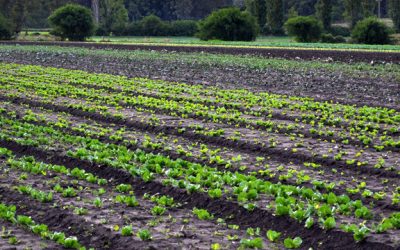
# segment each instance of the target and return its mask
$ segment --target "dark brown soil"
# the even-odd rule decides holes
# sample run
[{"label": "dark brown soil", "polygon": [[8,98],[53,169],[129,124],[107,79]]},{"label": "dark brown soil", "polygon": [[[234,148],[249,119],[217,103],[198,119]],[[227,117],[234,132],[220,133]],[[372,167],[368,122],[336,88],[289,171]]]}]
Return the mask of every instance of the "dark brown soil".
[{"label": "dark brown soil", "polygon": [[[99,166],[90,162],[76,159],[66,156],[51,152],[46,152],[37,148],[21,145],[11,141],[0,141],[0,146],[13,151],[17,156],[32,155],[37,159],[47,163],[66,166],[71,169],[78,166],[86,171],[102,178],[112,179],[117,183],[127,183],[131,184],[136,194],[141,195],[145,193],[169,195],[179,202],[190,208],[197,207],[204,208],[221,218],[230,218],[226,222],[239,225],[244,228],[251,227],[259,227],[264,230],[271,228],[285,233],[285,235],[295,236],[299,236],[304,240],[305,249],[311,247],[315,248],[334,249],[393,249],[393,247],[389,246],[382,242],[378,243],[366,242],[359,244],[355,243],[351,235],[337,230],[327,231],[314,227],[310,229],[306,229],[302,226],[288,218],[274,216],[267,211],[256,208],[254,211],[250,212],[235,203],[224,200],[216,199],[212,199],[206,195],[199,193],[195,195],[191,195],[184,191],[171,187],[165,187],[161,183],[153,182],[143,182],[142,180],[134,178],[124,171],[108,166]],[[15,202],[21,199],[16,192],[0,189],[5,195],[3,199]],[[36,220],[41,221],[39,216],[34,214]],[[43,205],[40,209],[47,209]],[[30,210],[24,211],[26,215]]]},{"label": "dark brown soil", "polygon": [[0,44],[36,45],[52,45],[68,47],[82,47],[96,49],[107,49],[130,50],[146,50],[186,52],[201,52],[227,54],[240,55],[253,55],[262,56],[268,58],[277,58],[294,59],[311,60],[330,59],[334,61],[347,62],[379,62],[400,63],[400,53],[392,52],[379,52],[357,51],[324,50],[320,50],[273,48],[239,48],[219,46],[198,46],[194,45],[188,46],[147,45],[107,44],[79,42],[52,42],[6,41],[2,41]]},{"label": "dark brown soil", "polygon": [[328,72],[320,69],[306,70],[281,70],[269,68],[261,69],[254,69],[236,66],[226,66],[218,64],[206,65],[195,62],[189,64],[184,62],[175,61],[127,59],[114,57],[94,56],[84,56],[65,54],[18,52],[8,53],[0,52],[0,62],[41,65],[61,68],[85,70],[89,72],[115,74],[130,77],[143,77],[153,79],[160,79],[194,84],[215,85],[222,88],[246,88],[258,91],[268,91],[273,93],[300,96],[308,96],[323,101],[337,101],[344,104],[350,104],[386,107],[400,110],[400,82],[396,79],[386,79],[378,77],[357,76],[350,76],[340,72]]}]

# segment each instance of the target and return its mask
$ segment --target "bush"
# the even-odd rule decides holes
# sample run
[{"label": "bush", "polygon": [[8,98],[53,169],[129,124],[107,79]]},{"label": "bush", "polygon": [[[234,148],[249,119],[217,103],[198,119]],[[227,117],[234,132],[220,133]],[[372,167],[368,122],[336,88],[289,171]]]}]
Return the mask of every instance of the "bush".
[{"label": "bush", "polygon": [[168,32],[169,26],[158,17],[154,15],[150,15],[145,17],[139,22],[139,23],[142,35],[147,36],[162,36],[167,34]]},{"label": "bush", "polygon": [[217,39],[227,41],[250,41],[255,40],[258,33],[258,25],[256,19],[250,13],[246,12],[242,12],[237,8],[226,8],[219,10],[212,13],[205,19],[199,23],[199,31],[197,35],[201,40],[208,40]]},{"label": "bush", "polygon": [[179,21],[175,21],[171,22],[171,24],[170,31],[168,35],[175,36],[194,36],[198,30],[197,23],[196,21],[190,20],[177,20]]},{"label": "bush", "polygon": [[8,40],[12,38],[12,32],[10,26],[11,28],[11,26],[8,20],[0,14],[0,40]]},{"label": "bush", "polygon": [[390,32],[389,28],[385,24],[374,17],[370,17],[365,19],[358,22],[354,28],[352,32],[352,38],[356,43],[373,44],[390,44]]},{"label": "bush", "polygon": [[322,26],[318,21],[316,18],[309,16],[297,16],[299,17],[294,17],[289,19],[285,24],[285,28],[287,31],[288,35],[293,36],[295,37],[296,41],[301,42],[316,42],[320,40],[322,30]]},{"label": "bush", "polygon": [[329,33],[325,34],[322,34],[321,36],[321,40],[319,40],[323,43],[346,43],[346,39],[342,36],[335,36]]},{"label": "bush", "polygon": [[48,19],[50,23],[53,28],[52,34],[54,34],[61,37],[63,40],[67,38],[71,41],[83,41],[87,37],[92,36],[94,29],[94,23],[92,17],[91,11],[87,8],[76,4],[68,4],[54,11],[54,12]]}]

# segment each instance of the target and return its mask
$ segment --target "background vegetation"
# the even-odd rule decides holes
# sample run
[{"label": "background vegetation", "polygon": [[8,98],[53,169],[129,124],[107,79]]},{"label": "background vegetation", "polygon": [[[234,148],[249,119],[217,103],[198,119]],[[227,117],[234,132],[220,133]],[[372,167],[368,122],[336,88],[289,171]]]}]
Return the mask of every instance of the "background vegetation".
[{"label": "background vegetation", "polygon": [[0,0],[0,11],[11,25],[11,33],[17,35],[24,29],[38,30],[51,28],[48,17],[58,8],[68,3],[77,3],[92,9],[92,13],[96,24],[96,34],[100,36],[192,36],[198,31],[197,22],[203,19],[215,10],[225,7],[236,7],[243,11],[249,12],[256,20],[261,35],[287,35],[284,25],[290,18],[300,16],[314,16],[319,21],[323,28],[322,37],[325,42],[344,42],[343,37],[350,37],[351,31],[359,21],[372,16],[386,18],[391,21],[385,23],[393,27],[393,31],[400,32],[400,2],[396,0],[382,0],[379,6],[377,0],[167,0],[161,1],[153,0],[25,0]]}]

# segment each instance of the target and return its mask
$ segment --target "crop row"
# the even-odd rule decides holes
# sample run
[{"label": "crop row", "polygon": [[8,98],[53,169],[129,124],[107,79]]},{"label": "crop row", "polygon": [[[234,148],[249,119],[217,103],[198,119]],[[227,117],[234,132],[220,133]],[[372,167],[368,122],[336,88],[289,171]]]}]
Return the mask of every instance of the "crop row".
[{"label": "crop row", "polygon": [[[52,145],[72,157],[77,158],[124,169],[134,176],[138,176],[146,181],[159,181],[164,184],[186,189],[189,192],[206,192],[213,198],[225,197],[229,199],[235,198],[238,202],[251,211],[260,207],[264,207],[278,216],[289,216],[300,222],[305,223],[310,227],[315,223],[328,230],[336,226],[336,221],[341,221],[345,218],[359,218],[368,220],[378,216],[376,220],[372,219],[375,229],[381,231],[382,224],[389,220],[396,220],[398,214],[394,213],[382,220],[377,214],[373,215],[373,210],[368,208],[359,201],[353,201],[345,195],[337,196],[332,193],[322,194],[315,190],[293,186],[272,183],[258,179],[253,176],[229,172],[222,172],[214,168],[179,160],[175,161],[161,155],[153,155],[139,151],[132,152],[123,146],[106,144],[88,138],[66,135],[50,128],[15,123],[12,136],[8,135],[3,132],[0,137],[4,140],[15,140],[22,144],[35,145],[40,144],[47,149]],[[341,226],[346,229],[353,228],[355,233],[354,225],[350,226],[345,225]],[[62,145],[73,148],[66,152]],[[376,224],[377,220],[382,223]]]},{"label": "crop row", "polygon": [[[290,151],[294,154],[311,155],[310,150],[318,149],[321,153],[314,153],[308,158],[313,158],[315,154],[323,161],[327,159],[344,162],[348,165],[361,166],[368,165],[372,167],[380,165],[383,156],[389,154],[377,154],[352,147],[348,145],[342,145],[340,150],[334,140],[330,142],[322,141],[318,141],[314,139],[303,138],[304,135],[295,133],[286,135],[272,132],[265,132],[248,128],[236,129],[228,127],[218,126],[218,123],[210,123],[182,118],[178,120],[175,119],[174,123],[181,127],[178,131],[184,133],[186,129],[191,129],[197,134],[210,137],[218,137],[223,136],[229,140],[235,142],[248,141],[247,137],[251,138],[256,137],[253,142],[263,147],[276,148],[283,150],[289,146]],[[100,110],[103,110],[99,112],[107,117],[122,119],[133,118],[141,122],[147,120],[148,123],[158,125],[163,124],[175,118],[161,115],[141,113],[142,108],[133,109],[121,107],[115,100],[116,96],[101,95],[100,97],[93,94],[93,89],[89,90],[66,88],[55,86],[51,89],[49,84],[47,84],[37,90],[35,94],[29,93],[29,89],[24,89],[21,85],[17,86],[19,93],[17,94],[13,92],[6,94],[11,97],[16,96],[29,95],[32,100],[39,98],[42,102],[51,103],[57,100],[74,109],[95,113]],[[398,162],[391,160],[397,158],[395,156],[386,163],[389,164],[389,171],[396,171]],[[358,159],[361,155],[373,161],[363,161]],[[101,98],[101,102],[90,102],[94,98]],[[388,142],[396,144],[393,138],[385,136],[385,138],[390,138]],[[72,98],[67,96],[74,95],[74,93],[80,97]],[[267,140],[270,146],[265,145]],[[16,86],[10,85],[9,89]],[[171,111],[172,115],[177,111]],[[65,97],[57,98],[61,95]],[[344,157],[347,153],[348,157]]]},{"label": "crop row", "polygon": [[[4,70],[3,82],[9,84],[13,83],[31,88],[30,83],[34,82],[38,85],[42,82],[47,86],[58,85],[66,85],[64,90],[59,89],[58,94],[69,93],[73,96],[84,97],[89,95],[95,99],[105,101],[110,104],[116,104],[154,109],[186,117],[200,117],[214,121],[261,128],[282,133],[298,133],[309,136],[336,139],[346,143],[357,142],[362,145],[373,146],[378,150],[382,150],[386,147],[395,149],[398,145],[397,137],[392,138],[390,134],[398,134],[398,127],[400,116],[393,110],[366,107],[358,108],[351,106],[316,102],[311,99],[273,95],[268,93],[256,93],[244,90],[218,90],[211,87],[207,88],[184,84],[177,84],[139,79],[133,81],[120,77],[88,74],[81,72],[64,72],[58,69],[51,73],[46,67],[46,77],[41,77],[41,71],[45,69],[29,66],[25,66],[21,69]],[[387,126],[378,125],[379,121],[393,125]],[[80,87],[79,91],[73,90],[76,86]],[[91,86],[98,89],[84,89]],[[114,92],[107,91],[103,88],[114,90]],[[306,123],[299,126],[298,122]],[[243,110],[242,106],[249,108]],[[39,86],[35,87],[43,89]]]},{"label": "crop row", "polygon": [[[322,188],[330,192],[334,190],[352,195],[358,194],[369,202],[388,203],[397,204],[399,198],[392,180],[383,180],[371,175],[368,179],[359,178],[359,180],[350,177],[354,174],[348,169],[325,169],[318,164],[306,162],[301,165],[289,164],[284,167],[281,162],[272,160],[260,154],[252,154],[235,151],[231,149],[199,143],[177,136],[168,135],[161,133],[155,134],[144,131],[127,130],[123,127],[119,127],[104,123],[99,124],[88,119],[84,119],[66,114],[58,113],[56,117],[51,110],[37,110],[30,107],[18,106],[10,104],[0,103],[0,109],[3,105],[9,117],[20,117],[25,121],[29,121],[34,124],[46,124],[56,129],[70,133],[98,139],[115,144],[121,143],[131,148],[137,147],[148,152],[159,152],[177,158],[183,158],[189,161],[207,164],[223,169],[255,174],[259,177],[276,182],[280,181],[300,185],[313,185],[317,188]],[[332,182],[325,178],[330,175]],[[386,185],[377,186],[381,182]],[[385,201],[388,197],[392,201]],[[369,196],[373,198],[368,200]]]},{"label": "crop row", "polygon": [[[150,241],[162,244],[166,247],[171,247],[166,239],[183,237],[180,222],[186,227],[185,234],[192,234],[192,239],[209,238],[196,247],[208,248],[219,245],[225,247],[245,246],[251,244],[273,245],[260,235],[260,229],[250,228],[239,230],[239,226],[226,223],[224,219],[218,218],[217,226],[213,224],[214,216],[203,209],[195,209],[191,211],[184,208],[171,197],[164,195],[152,195],[145,193],[143,198],[135,196],[134,189],[130,184],[106,185],[106,181],[81,169],[76,168],[70,169],[63,166],[43,163],[35,160],[32,156],[19,158],[5,148],[1,148],[0,153],[6,160],[3,167],[9,169],[8,178],[11,183],[18,183],[18,186],[10,186],[22,194],[38,200],[43,203],[52,203],[69,210],[86,221],[99,221],[112,232],[118,234],[122,237],[130,237],[135,236],[144,241]],[[130,218],[142,218],[136,222]],[[180,245],[176,240],[173,244]],[[209,236],[212,232],[216,236]],[[203,230],[206,228],[211,231]]]}]

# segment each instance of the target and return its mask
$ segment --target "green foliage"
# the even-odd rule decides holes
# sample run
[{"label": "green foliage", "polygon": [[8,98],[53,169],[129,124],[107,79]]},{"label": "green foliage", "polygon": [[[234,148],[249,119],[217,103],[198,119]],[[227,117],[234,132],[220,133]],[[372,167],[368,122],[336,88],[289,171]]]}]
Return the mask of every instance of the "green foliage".
[{"label": "green foliage", "polygon": [[127,225],[129,226],[124,226],[121,230],[121,235],[124,236],[132,236],[133,234],[133,230],[131,225]]},{"label": "green foliage", "polygon": [[246,11],[250,12],[252,15],[256,17],[259,27],[260,28],[262,33],[266,32],[265,31],[264,28],[266,24],[267,10],[267,1],[265,0],[245,0],[245,3]]},{"label": "green foliage", "polygon": [[332,0],[318,0],[317,5],[316,3],[317,16],[319,20],[322,24],[324,29],[328,31],[331,27],[332,19],[332,11],[333,5]]},{"label": "green foliage", "polygon": [[123,193],[127,193],[132,190],[132,186],[129,184],[118,184],[120,185],[116,186],[115,190],[118,192]]},{"label": "green foliage", "polygon": [[342,36],[334,36],[330,33],[326,33],[328,34],[322,34],[321,36],[321,40],[319,40],[323,43],[346,43],[346,39]]},{"label": "green foliage", "polygon": [[299,237],[295,237],[294,239],[290,238],[286,238],[284,241],[284,244],[285,248],[292,249],[296,249],[300,247],[302,243],[302,239]]},{"label": "green foliage", "polygon": [[342,228],[345,232],[352,233],[353,233],[353,237],[355,241],[360,242],[364,240],[371,231],[369,228],[364,225],[358,226],[354,224],[349,224],[351,225],[345,225],[341,226],[341,230]]},{"label": "green foliage", "polygon": [[148,36],[161,36],[167,33],[168,26],[158,17],[154,15],[151,15],[144,17],[139,23],[143,35]]},{"label": "green foliage", "polygon": [[285,23],[285,27],[289,35],[295,37],[296,41],[301,42],[317,42],[319,39],[321,35],[321,31],[322,29],[321,25],[318,21],[318,20],[311,16],[307,17],[302,16],[298,16],[290,19]]},{"label": "green foliage", "polygon": [[94,24],[90,10],[86,8],[79,5],[73,4],[69,4],[58,9],[49,17],[49,21],[53,29],[53,33],[59,35],[63,39],[67,38],[71,41],[83,41],[87,37],[92,36],[94,28]]},{"label": "green foliage", "polygon": [[8,40],[12,38],[12,32],[10,28],[10,24],[8,20],[1,14],[0,15],[0,40]]},{"label": "green foliage", "polygon": [[138,237],[143,241],[147,241],[151,240],[152,236],[150,231],[146,229],[141,229],[143,230],[139,230],[137,234]]},{"label": "green foliage", "polygon": [[351,30],[349,28],[341,26],[332,26],[329,31],[332,35],[337,36],[349,37],[351,34]]},{"label": "green foliage", "polygon": [[400,32],[400,1],[396,0],[389,0],[389,4],[390,8],[389,11],[391,19],[392,18],[394,25],[395,28],[397,32]]},{"label": "green foliage", "polygon": [[283,25],[284,23],[284,16],[283,1],[281,0],[266,0],[267,2],[267,24],[266,26],[267,32],[273,35],[283,35],[284,33]]},{"label": "green foliage", "polygon": [[151,212],[154,216],[158,216],[162,215],[166,212],[166,208],[161,206],[154,206],[151,211]]},{"label": "green foliage", "polygon": [[361,6],[362,5],[363,16],[364,18],[369,17],[374,15],[374,11],[377,4],[377,1],[375,0],[362,0]]},{"label": "green foliage", "polygon": [[141,21],[133,22],[127,25],[123,35],[146,36],[194,36],[198,30],[198,26],[196,21],[192,20],[180,20],[169,22],[161,20],[160,18],[154,15],[150,15],[143,18]]},{"label": "green foliage", "polygon": [[207,210],[203,209],[199,209],[195,208],[193,210],[193,214],[194,214],[201,220],[210,220],[214,218],[214,216],[210,214]]},{"label": "green foliage", "polygon": [[240,242],[241,246],[247,249],[249,248],[252,249],[263,249],[263,242],[262,238],[256,238],[252,239],[242,239]]},{"label": "green foliage", "polygon": [[24,24],[26,16],[27,9],[26,7],[25,0],[15,0],[12,8],[10,18],[12,22],[12,26],[13,30],[16,34],[19,34],[21,32],[23,24]]},{"label": "green foliage", "polygon": [[390,31],[388,27],[384,23],[373,17],[370,17],[358,22],[352,32],[352,38],[355,42],[359,43],[368,44],[390,44]]},{"label": "green foliage", "polygon": [[347,19],[350,23],[350,26],[353,27],[357,24],[357,22],[363,19],[363,13],[362,4],[362,0],[345,0],[345,15]]},{"label": "green foliage", "polygon": [[169,31],[167,35],[172,36],[193,36],[197,33],[198,29],[197,22],[193,20],[179,20],[171,22]]},{"label": "green foliage", "polygon": [[250,41],[255,40],[258,32],[258,29],[255,17],[247,12],[242,12],[237,8],[226,8],[214,12],[204,20],[199,23],[199,30],[198,37],[202,40],[213,40],[215,39],[227,41]]},{"label": "green foliage", "polygon": [[123,0],[104,0],[100,2],[100,24],[98,34],[99,32],[104,33],[101,35],[108,35],[111,33],[118,35],[121,35],[125,29],[128,21],[128,12],[125,7]]},{"label": "green foliage", "polygon": [[332,229],[336,227],[336,222],[334,217],[329,217],[325,219],[323,219],[321,218],[322,225],[323,229],[328,230]]},{"label": "green foliage", "polygon": [[278,240],[278,238],[282,235],[280,234],[282,233],[271,230],[268,230],[266,234],[267,238],[272,242],[274,242]]}]

